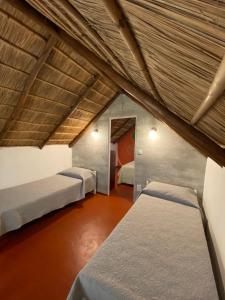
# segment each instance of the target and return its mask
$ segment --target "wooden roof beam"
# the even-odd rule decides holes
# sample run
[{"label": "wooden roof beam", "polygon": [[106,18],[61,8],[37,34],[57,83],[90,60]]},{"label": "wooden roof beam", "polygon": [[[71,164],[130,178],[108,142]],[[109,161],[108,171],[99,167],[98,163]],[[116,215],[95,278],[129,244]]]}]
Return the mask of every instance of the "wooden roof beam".
[{"label": "wooden roof beam", "polygon": [[[48,7],[50,7],[55,11],[59,8],[60,12],[64,10],[69,18],[77,23],[81,28],[84,33],[82,34],[85,35],[85,34],[89,37],[89,41],[96,43],[98,53],[99,52],[100,52],[98,48],[100,47],[100,50],[103,51],[106,57],[110,62],[110,60],[116,64],[118,68],[124,72],[129,79],[131,77],[130,76],[122,63],[110,48],[106,45],[104,41],[98,33],[89,23],[79,11],[71,4],[68,1],[64,0],[45,0],[45,2],[47,2]],[[36,0],[25,0],[29,3],[35,7],[39,7],[42,3]],[[46,13],[47,15],[47,11],[45,9]]]},{"label": "wooden roof beam", "polygon": [[[7,0],[7,2],[27,15],[36,22],[42,26],[43,26],[56,37],[71,47],[82,57],[87,61],[99,72],[103,74],[112,81],[129,95],[131,99],[134,99],[154,116],[164,122],[182,137],[203,154],[213,159],[221,166],[225,166],[225,150],[219,146],[209,138],[195,128],[188,124],[146,93],[119,74],[104,61],[84,46],[79,42],[69,36],[69,35],[62,31],[56,32],[55,27],[44,17],[25,3],[24,1],[12,0]],[[69,144],[72,145],[76,142],[76,138]]]},{"label": "wooden roof beam", "polygon": [[122,9],[118,3],[117,0],[103,0],[103,1],[108,12],[112,20],[120,32],[126,43],[137,63],[152,91],[153,96],[160,102],[163,103],[163,101],[158,92],[147,65],[143,55],[136,39],[132,30],[129,25],[126,17]]},{"label": "wooden roof beam", "polygon": [[98,69],[102,71],[108,77],[114,82],[130,96],[136,100],[140,104],[146,108],[150,113],[158,119],[164,122],[199,151],[204,155],[211,158],[219,164],[225,166],[225,151],[218,145],[205,135],[187,123],[172,112],[138,87],[134,85],[128,80],[118,73],[113,69],[104,61],[88,49],[84,47],[81,43],[71,38],[61,31],[59,34],[62,40],[66,43],[70,44],[79,55],[82,56],[92,64]]},{"label": "wooden roof beam", "polygon": [[115,94],[110,100],[103,108],[103,109],[98,112],[95,116],[95,117],[90,120],[90,121],[80,133],[70,142],[69,146],[72,147],[84,134],[88,131],[91,124],[97,122],[97,121],[101,116],[108,108],[114,101],[118,96],[119,96],[120,92],[116,92]]},{"label": "wooden roof beam", "polygon": [[84,99],[88,94],[93,87],[97,81],[99,77],[99,75],[95,75],[91,77],[91,78],[88,82],[85,89],[83,90],[73,106],[72,106],[70,111],[66,114],[60,122],[60,123],[56,125],[56,126],[53,130],[40,146],[41,150],[44,147],[57,131],[63,124],[68,118],[70,118],[75,111],[79,105]]},{"label": "wooden roof beam", "polygon": [[28,76],[24,85],[23,91],[21,93],[18,101],[14,108],[14,110],[9,118],[6,122],[0,134],[0,138],[2,138],[7,134],[8,130],[12,127],[15,122],[15,121],[20,115],[24,107],[31,89],[35,80],[36,79],[39,72],[43,65],[46,61],[50,53],[55,45],[57,41],[57,39],[52,35],[51,35],[46,44],[44,48],[42,53],[36,62],[31,72]]},{"label": "wooden roof beam", "polygon": [[114,136],[124,127],[129,123],[131,118],[126,119],[128,120],[124,119],[126,120],[121,124],[123,125],[120,126],[112,133],[111,138],[112,140]]},{"label": "wooden roof beam", "polygon": [[216,102],[222,95],[225,89],[225,54],[220,64],[213,81],[209,89],[208,93],[206,97],[193,117],[190,124],[194,125],[209,111]]}]

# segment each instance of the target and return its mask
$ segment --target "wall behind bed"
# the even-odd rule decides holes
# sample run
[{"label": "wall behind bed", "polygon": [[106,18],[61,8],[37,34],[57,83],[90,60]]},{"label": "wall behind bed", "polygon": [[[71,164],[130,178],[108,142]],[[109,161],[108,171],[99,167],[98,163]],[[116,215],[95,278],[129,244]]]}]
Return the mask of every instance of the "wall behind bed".
[{"label": "wall behind bed", "polygon": [[[135,186],[140,183],[144,188],[147,178],[173,184],[187,186],[198,189],[199,193],[202,194],[206,161],[204,157],[166,125],[158,121],[142,107],[135,103],[125,95],[120,95],[98,120],[96,124],[92,124],[88,131],[73,147],[73,165],[95,169],[98,173],[98,178],[97,191],[108,194],[109,149],[110,139],[109,127],[110,125],[110,118],[127,117],[132,117],[136,116],[135,159]],[[152,127],[156,127],[159,135],[158,139],[154,141],[149,140],[149,132]],[[99,139],[94,139],[91,135],[91,131],[96,128],[99,130]],[[143,151],[143,155],[137,155],[139,148]]]},{"label": "wall behind bed", "polygon": [[72,166],[72,150],[68,146],[64,145],[52,145],[44,147],[42,150],[34,147],[14,147],[0,148],[0,189],[9,187],[33,181],[53,175],[62,170],[68,168]]},{"label": "wall behind bed", "polygon": [[[211,237],[216,254],[217,258],[219,264],[224,287],[225,287],[225,168],[222,168],[218,165],[211,159],[207,159],[203,197],[203,205],[206,215],[208,221],[208,225],[210,232]],[[224,299],[225,297],[225,289],[224,291]]]}]

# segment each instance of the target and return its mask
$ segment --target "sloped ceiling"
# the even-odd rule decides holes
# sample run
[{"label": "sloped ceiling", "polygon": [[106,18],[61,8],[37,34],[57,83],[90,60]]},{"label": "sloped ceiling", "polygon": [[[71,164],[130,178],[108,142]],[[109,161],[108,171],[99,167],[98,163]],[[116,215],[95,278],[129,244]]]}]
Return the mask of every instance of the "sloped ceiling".
[{"label": "sloped ceiling", "polygon": [[136,119],[134,118],[121,118],[119,119],[115,119],[111,120],[111,142],[114,143],[115,143],[124,135],[132,128],[135,126]]},{"label": "sloped ceiling", "polygon": [[[204,141],[209,141],[209,153],[220,152],[219,159],[225,155],[216,145],[225,148],[225,102],[224,87],[222,87],[215,100],[197,122],[193,123],[193,118],[208,94],[225,52],[225,5],[224,1],[198,0],[122,0],[118,1],[96,0],[26,0],[29,5],[48,19],[58,33],[61,30],[90,50],[97,58],[103,61],[137,89],[144,92],[161,105],[160,111],[172,112],[177,118],[173,129],[176,129],[178,123],[183,121],[187,126],[181,127],[190,132],[188,139],[189,143],[194,135],[201,139],[204,134],[200,149],[204,148]],[[0,85],[0,112],[1,146],[30,145],[42,147],[46,144],[59,143],[71,144],[89,124],[123,88],[110,76],[96,67],[96,62],[85,58],[85,55],[61,40],[56,40],[51,49],[46,49],[52,33],[37,22],[29,15],[15,8],[24,1],[7,0],[1,2],[0,15],[1,19],[0,32],[1,39],[0,56],[1,60],[0,69],[1,74]],[[30,87],[27,91],[27,82],[34,74],[40,60],[42,64]],[[46,51],[50,51],[46,59],[42,59]],[[198,148],[197,137],[193,143]],[[185,135],[182,128],[178,133]],[[23,95],[28,91],[24,101]]]}]

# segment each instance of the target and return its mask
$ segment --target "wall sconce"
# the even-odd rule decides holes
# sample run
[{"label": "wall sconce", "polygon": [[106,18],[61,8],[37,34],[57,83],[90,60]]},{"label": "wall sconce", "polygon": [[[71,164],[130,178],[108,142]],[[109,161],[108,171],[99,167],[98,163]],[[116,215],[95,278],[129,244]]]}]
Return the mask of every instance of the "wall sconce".
[{"label": "wall sconce", "polygon": [[149,134],[149,138],[152,140],[156,140],[158,136],[157,129],[153,127],[150,131]]},{"label": "wall sconce", "polygon": [[93,137],[93,138],[98,139],[99,135],[99,133],[98,129],[94,129],[91,134]]}]

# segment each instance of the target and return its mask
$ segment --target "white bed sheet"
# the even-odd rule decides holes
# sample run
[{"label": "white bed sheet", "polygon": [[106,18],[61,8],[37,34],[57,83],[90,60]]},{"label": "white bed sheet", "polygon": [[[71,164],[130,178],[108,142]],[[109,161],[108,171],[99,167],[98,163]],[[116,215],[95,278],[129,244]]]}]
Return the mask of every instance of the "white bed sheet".
[{"label": "white bed sheet", "polygon": [[118,173],[118,184],[122,184],[123,183],[127,184],[134,185],[134,181],[135,165],[134,161],[133,161],[126,164],[121,167]]}]

